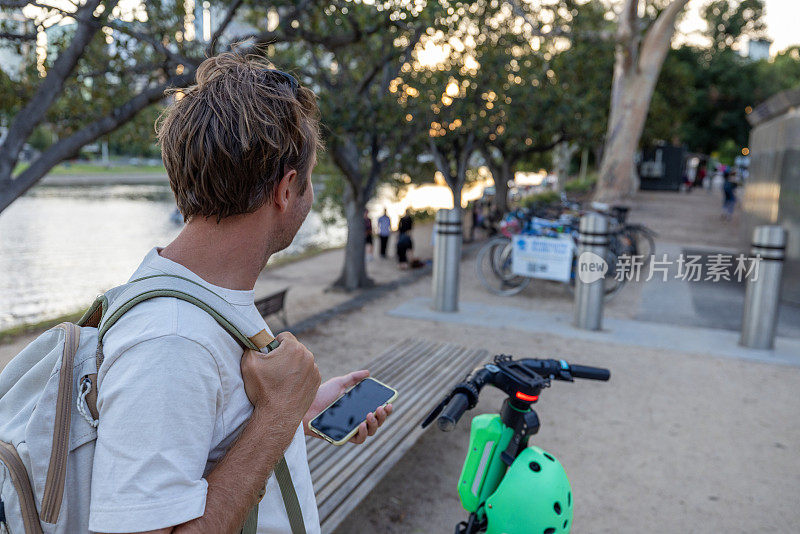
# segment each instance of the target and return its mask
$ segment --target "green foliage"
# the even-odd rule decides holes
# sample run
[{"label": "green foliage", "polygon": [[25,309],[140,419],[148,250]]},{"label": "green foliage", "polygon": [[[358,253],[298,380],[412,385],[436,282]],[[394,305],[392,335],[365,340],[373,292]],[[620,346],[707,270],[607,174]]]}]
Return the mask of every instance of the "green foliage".
[{"label": "green foliage", "polygon": [[732,166],[736,157],[740,155],[740,149],[741,145],[737,144],[733,139],[726,139],[720,144],[717,156],[720,162],[725,165]]},{"label": "green foliage", "polygon": [[436,214],[438,210],[434,208],[422,208],[424,209],[409,210],[413,220],[417,222],[429,222],[435,220]]},{"label": "green foliage", "polygon": [[692,151],[709,154],[718,151],[731,157],[739,153],[741,147],[748,146],[750,126],[746,119],[747,112],[777,92],[800,86],[800,48],[796,47],[784,51],[771,60],[753,61],[740,55],[730,47],[741,36],[758,37],[763,30],[763,2],[759,0],[745,0],[740,2],[722,0],[709,3],[703,12],[708,25],[707,35],[713,44],[708,48],[685,45],[669,51],[655,91],[643,137],[643,144],[649,144],[657,140],[684,144]]},{"label": "green foliage", "polygon": [[668,54],[662,67],[657,88],[654,92],[651,103],[641,142],[643,146],[651,145],[658,141],[665,141],[670,143],[676,140],[680,141],[683,127],[690,118],[690,109],[697,97],[695,73],[698,67],[691,48],[686,47],[676,50],[671,50]]},{"label": "green foliage", "polygon": [[754,37],[762,35],[766,27],[763,20],[764,8],[764,0],[713,0],[703,8],[701,16],[706,22],[707,26],[705,34],[711,41],[713,51],[730,50],[731,46],[743,35]]},{"label": "green foliage", "polygon": [[560,194],[556,191],[544,191],[544,192],[533,194],[522,199],[521,203],[523,207],[528,208],[535,206],[545,206],[558,203],[560,200]]},{"label": "green foliage", "polygon": [[567,181],[564,186],[565,192],[568,194],[574,194],[587,193],[593,190],[597,182],[597,175],[589,175],[586,179],[582,180],[578,179]]},{"label": "green foliage", "polygon": [[161,152],[156,140],[154,124],[157,118],[163,109],[163,105],[155,104],[143,110],[132,120],[108,135],[109,153],[116,155],[126,155],[153,158],[160,158]]}]

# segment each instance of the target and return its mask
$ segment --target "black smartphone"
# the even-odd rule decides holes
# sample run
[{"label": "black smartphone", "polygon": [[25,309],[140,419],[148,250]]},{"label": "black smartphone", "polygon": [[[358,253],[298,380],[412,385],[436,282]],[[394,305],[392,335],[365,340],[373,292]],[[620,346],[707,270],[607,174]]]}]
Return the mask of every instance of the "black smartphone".
[{"label": "black smartphone", "polygon": [[397,391],[373,378],[369,377],[363,380],[346,392],[314,418],[309,424],[312,431],[335,445],[340,445],[348,441],[358,430],[359,425],[366,420],[368,414],[393,401],[397,396]]}]

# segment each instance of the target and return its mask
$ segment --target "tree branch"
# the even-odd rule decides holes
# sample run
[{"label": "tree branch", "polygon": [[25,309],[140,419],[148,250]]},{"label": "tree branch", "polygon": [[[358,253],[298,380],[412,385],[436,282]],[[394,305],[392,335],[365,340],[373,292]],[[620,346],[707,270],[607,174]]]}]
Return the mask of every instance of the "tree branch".
[{"label": "tree branch", "polygon": [[220,25],[215,31],[210,40],[205,53],[209,56],[214,56],[218,39],[229,25],[243,1],[244,0],[235,0],[230,6],[223,20]]},{"label": "tree branch", "polygon": [[678,16],[689,0],[673,0],[659,15],[647,32],[641,47],[640,58],[637,69],[659,72],[668,51],[675,29],[675,23]]},{"label": "tree branch", "polygon": [[198,65],[200,60],[179,54],[171,49],[161,41],[152,35],[138,31],[129,24],[118,21],[107,21],[104,25],[131,37],[143,43],[149,44],[155,50],[163,55],[174,64],[183,64]]},{"label": "tree branch", "polygon": [[114,130],[132,119],[144,108],[162,99],[167,88],[174,86],[182,87],[189,84],[195,75],[195,68],[187,69],[183,74],[172,78],[166,83],[151,87],[146,89],[121,106],[116,108],[109,114],[87,125],[70,136],[59,141],[50,147],[25,170],[16,177],[8,182],[6,186],[0,189],[0,213],[12,202],[30,188],[59,162],[76,154],[81,147]]},{"label": "tree branch", "polygon": [[[89,44],[101,27],[101,21],[91,16],[101,0],[89,0],[75,13],[75,19],[80,20],[88,16],[83,23],[79,22],[73,38],[65,50],[59,54],[46,76],[38,86],[34,95],[21,111],[15,115],[8,130],[6,138],[0,146],[0,187],[6,186],[9,181],[20,152],[36,125],[40,123],[49,108],[61,93],[66,79],[73,71]],[[117,2],[112,0],[103,13],[110,13]]]},{"label": "tree branch", "polygon": [[3,39],[19,41],[34,41],[37,37],[37,33],[20,34],[5,32],[0,32],[0,39]]}]

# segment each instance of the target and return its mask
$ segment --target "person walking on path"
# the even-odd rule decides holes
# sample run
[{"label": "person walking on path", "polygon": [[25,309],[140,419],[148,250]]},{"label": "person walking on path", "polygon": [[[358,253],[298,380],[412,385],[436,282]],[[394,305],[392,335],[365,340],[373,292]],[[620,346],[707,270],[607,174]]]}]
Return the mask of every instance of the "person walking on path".
[{"label": "person walking on path", "polygon": [[366,251],[367,259],[370,260],[374,257],[373,248],[373,242],[374,238],[373,233],[372,222],[369,216],[368,210],[364,209],[364,220],[365,242],[365,247]]},{"label": "person walking on path", "polygon": [[387,257],[386,252],[389,238],[391,234],[391,221],[385,208],[383,214],[378,220],[378,227],[380,243],[380,256],[385,259]]},{"label": "person walking on path", "polygon": [[[89,528],[92,532],[239,532],[252,507],[259,505],[258,533],[291,533],[290,520],[272,471],[282,457],[286,459],[307,534],[320,533],[319,518],[306,455],[305,436],[312,436],[307,423],[349,388],[368,375],[365,369],[322,382],[312,354],[290,333],[277,334],[280,345],[268,354],[243,349],[210,314],[183,300],[161,296],[136,305],[106,333],[98,399],[99,421],[91,484]],[[269,332],[253,301],[255,282],[271,255],[289,246],[313,204],[311,176],[319,143],[318,110],[314,93],[261,58],[228,53],[206,59],[197,70],[196,83],[170,105],[157,131],[170,184],[186,226],[170,244],[150,250],[131,279],[163,274],[181,276],[216,293]],[[392,412],[389,405],[369,415],[352,441],[362,444]]]}]

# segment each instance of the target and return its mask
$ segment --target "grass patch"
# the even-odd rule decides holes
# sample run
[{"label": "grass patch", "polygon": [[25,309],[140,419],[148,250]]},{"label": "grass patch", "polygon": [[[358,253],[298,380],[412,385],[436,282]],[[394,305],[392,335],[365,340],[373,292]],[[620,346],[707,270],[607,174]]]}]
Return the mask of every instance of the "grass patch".
[{"label": "grass patch", "polygon": [[[65,164],[63,163],[56,166],[48,172],[48,174],[61,175],[107,174],[124,174],[147,173],[167,173],[163,165],[114,165],[106,167],[102,165],[86,163],[77,163]],[[23,171],[29,166],[26,162],[18,165],[15,169],[15,174]]]},{"label": "grass patch", "polygon": [[0,331],[0,344],[8,343],[20,337],[32,334],[38,334],[47,330],[63,322],[75,322],[80,319],[85,311],[89,307],[88,305],[81,310],[33,323],[29,323],[16,326]]}]

